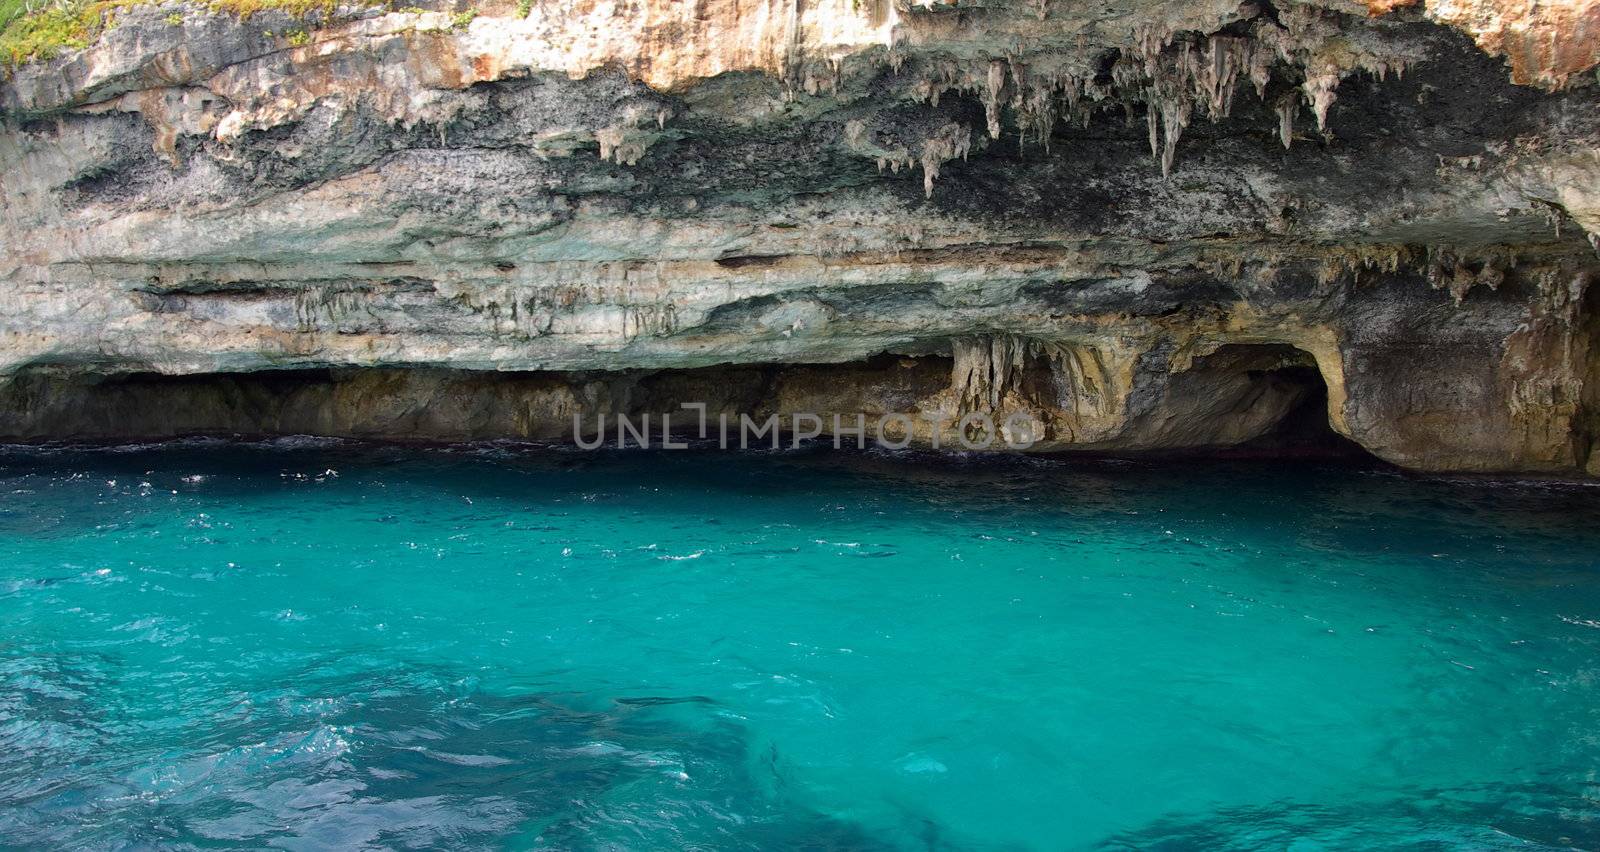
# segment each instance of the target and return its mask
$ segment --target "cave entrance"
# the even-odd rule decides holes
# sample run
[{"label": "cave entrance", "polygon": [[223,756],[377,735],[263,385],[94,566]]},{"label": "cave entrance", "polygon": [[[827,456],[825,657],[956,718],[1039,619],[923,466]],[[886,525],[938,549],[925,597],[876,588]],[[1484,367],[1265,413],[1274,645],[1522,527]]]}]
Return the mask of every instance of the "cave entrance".
[{"label": "cave entrance", "polygon": [[1351,458],[1371,458],[1362,447],[1335,431],[1328,416],[1329,388],[1313,356],[1307,351],[1282,343],[1225,344],[1207,355],[1196,358],[1190,368],[1171,377],[1160,422],[1169,433],[1164,442],[1226,449],[1228,454]]},{"label": "cave entrance", "polygon": [[[1180,371],[1143,370],[1124,409],[1105,364],[1090,350],[1052,349],[1049,360],[1009,342],[981,346],[957,347],[956,357],[934,350],[917,356],[888,354],[842,364],[728,365],[665,370],[575,373],[463,371],[420,367],[293,370],[175,376],[135,373],[108,376],[45,367],[0,384],[0,437],[16,440],[138,440],[200,434],[263,436],[303,434],[406,441],[520,440],[566,442],[575,434],[574,414],[587,424],[628,415],[637,424],[653,412],[658,426],[684,402],[702,403],[709,417],[749,415],[758,424],[769,416],[807,412],[829,425],[835,412],[848,424],[859,414],[867,424],[895,412],[912,419],[964,402],[998,414],[1026,409],[1071,427],[1044,439],[1037,452],[1067,451],[1368,458],[1365,452],[1330,428],[1327,386],[1311,354],[1288,344],[1230,343],[1196,357]],[[689,415],[673,414],[676,429],[691,429]]]}]

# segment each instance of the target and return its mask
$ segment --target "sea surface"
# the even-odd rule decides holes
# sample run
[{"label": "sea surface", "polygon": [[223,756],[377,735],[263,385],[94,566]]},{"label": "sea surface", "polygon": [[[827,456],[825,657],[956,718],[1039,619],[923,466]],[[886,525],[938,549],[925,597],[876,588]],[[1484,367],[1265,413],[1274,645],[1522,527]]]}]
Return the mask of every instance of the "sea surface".
[{"label": "sea surface", "polygon": [[0,845],[17,848],[1014,849],[1600,849],[1600,487],[1412,476],[1381,468],[1316,463],[995,459],[831,451],[582,453],[521,446],[385,447],[303,439],[261,443],[194,441],[133,448],[0,448]]}]

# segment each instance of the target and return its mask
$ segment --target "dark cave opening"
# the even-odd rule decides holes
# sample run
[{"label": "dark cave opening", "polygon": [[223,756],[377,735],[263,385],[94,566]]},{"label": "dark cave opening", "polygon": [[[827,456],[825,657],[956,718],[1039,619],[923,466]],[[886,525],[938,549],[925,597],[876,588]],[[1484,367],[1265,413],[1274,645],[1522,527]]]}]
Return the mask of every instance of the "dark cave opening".
[{"label": "dark cave opening", "polygon": [[[421,443],[510,439],[562,443],[589,436],[603,414],[614,432],[618,416],[653,416],[659,432],[670,412],[675,435],[692,425],[681,404],[703,403],[709,419],[780,416],[786,434],[796,412],[814,412],[826,424],[838,413],[850,424],[859,413],[870,424],[894,412],[948,419],[959,396],[951,356],[936,350],[920,355],[881,354],[861,361],[835,364],[751,364],[651,370],[560,372],[494,372],[420,367],[318,368],[190,375],[162,375],[145,372],[106,375],[57,367],[25,371],[0,384],[0,439],[31,441],[122,441],[198,436],[264,437],[306,435]],[[1220,455],[1247,457],[1370,458],[1358,445],[1335,432],[1328,421],[1328,388],[1311,355],[1287,344],[1227,344],[1194,359],[1185,370],[1153,376],[1153,402],[1102,438],[1059,427],[1080,414],[1084,399],[1113,400],[1106,374],[1083,360],[1064,367],[1033,354],[1018,375],[1003,412],[1032,411],[1050,424],[1034,452]],[[1099,417],[1122,422],[1109,406]]]},{"label": "dark cave opening", "polygon": [[1168,390],[1168,404],[1188,413],[1193,424],[1212,424],[1210,435],[1236,439],[1212,442],[1215,452],[1232,456],[1263,456],[1375,460],[1362,446],[1335,431],[1329,417],[1329,387],[1312,354],[1302,349],[1281,343],[1225,344],[1204,357],[1196,358],[1190,369],[1174,375]]}]

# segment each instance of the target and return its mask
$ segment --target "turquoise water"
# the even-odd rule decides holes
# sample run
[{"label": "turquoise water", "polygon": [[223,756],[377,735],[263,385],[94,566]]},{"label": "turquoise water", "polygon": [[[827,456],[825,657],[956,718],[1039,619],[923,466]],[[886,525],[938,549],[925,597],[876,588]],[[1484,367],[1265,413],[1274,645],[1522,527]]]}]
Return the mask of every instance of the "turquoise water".
[{"label": "turquoise water", "polygon": [[293,442],[259,445],[196,443],[116,451],[0,451],[0,843],[21,847],[331,847],[1053,849],[1092,848],[1595,848],[1600,838],[1600,488],[1413,478],[1382,470],[1275,463],[971,460],[841,453],[578,453],[495,447],[420,450]]}]

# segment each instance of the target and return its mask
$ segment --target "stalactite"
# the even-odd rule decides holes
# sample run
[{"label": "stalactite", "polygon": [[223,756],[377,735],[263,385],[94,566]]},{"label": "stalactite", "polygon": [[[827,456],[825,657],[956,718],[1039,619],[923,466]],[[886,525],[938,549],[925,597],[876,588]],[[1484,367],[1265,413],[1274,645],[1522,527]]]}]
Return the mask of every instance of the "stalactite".
[{"label": "stalactite", "polygon": [[1438,246],[1429,246],[1427,253],[1427,279],[1433,288],[1447,290],[1455,304],[1460,305],[1471,291],[1480,285],[1494,292],[1506,281],[1508,271],[1516,268],[1520,260],[1515,251],[1508,247],[1475,248],[1469,251]]},{"label": "stalactite", "polygon": [[1318,131],[1326,131],[1328,110],[1337,97],[1335,91],[1340,81],[1340,75],[1337,69],[1329,69],[1325,65],[1321,70],[1314,72],[1308,68],[1302,86],[1306,99],[1316,116]]},{"label": "stalactite", "polygon": [[1077,75],[1067,74],[1062,86],[1062,95],[1066,103],[1069,113],[1076,113],[1079,109],[1086,92],[1087,81],[1080,79]]},{"label": "stalactite", "polygon": [[1267,87],[1271,80],[1273,56],[1273,52],[1258,43],[1252,43],[1248,63],[1248,75],[1258,98],[1265,100]]},{"label": "stalactite", "polygon": [[1175,158],[1177,144],[1191,117],[1192,105],[1189,101],[1181,99],[1162,102],[1162,120],[1164,136],[1161,164],[1163,178],[1168,178]]},{"label": "stalactite", "polygon": [[1019,96],[1018,111],[1020,124],[1019,145],[1024,144],[1030,135],[1034,136],[1048,151],[1050,147],[1050,136],[1057,119],[1056,107],[1057,99],[1052,87],[1035,86],[1028,89],[1025,95]]},{"label": "stalactite", "polygon": [[1279,100],[1276,109],[1278,117],[1278,130],[1280,141],[1286,150],[1291,148],[1294,130],[1294,118],[1298,108],[1298,101],[1290,95]]},{"label": "stalactite", "polygon": [[[1119,51],[1083,45],[1081,51],[1032,56],[1024,62],[1020,46],[1005,58],[966,60],[948,58],[930,61],[910,87],[911,98],[937,107],[943,93],[952,90],[976,95],[983,105],[987,132],[992,139],[1002,135],[1004,108],[1009,105],[1015,113],[1020,147],[1035,139],[1048,149],[1055,122],[1065,119],[1087,127],[1097,104],[1108,100],[1123,105],[1132,121],[1136,104],[1144,103],[1152,156],[1168,178],[1175,164],[1178,143],[1198,110],[1215,123],[1231,116],[1239,85],[1247,78],[1258,97],[1265,100],[1278,62],[1300,71],[1297,88],[1314,113],[1319,130],[1326,130],[1339,83],[1352,71],[1365,70],[1382,78],[1392,71],[1399,73],[1415,58],[1402,53],[1378,55],[1365,46],[1350,44],[1337,18],[1292,6],[1279,12],[1283,22],[1260,22],[1244,32],[1201,34],[1146,26],[1134,31],[1128,47]],[[1295,129],[1295,105],[1275,100],[1280,143],[1291,148]],[[1101,73],[1110,57],[1108,74]]]},{"label": "stalactite", "polygon": [[1148,134],[1148,142],[1152,158],[1160,157],[1159,124],[1160,117],[1155,103],[1147,103],[1146,113]]},{"label": "stalactite", "polygon": [[1009,390],[1019,383],[1030,351],[1030,342],[1008,334],[993,337],[955,340],[953,344],[952,386],[963,411],[993,411],[998,408]]},{"label": "stalactite", "polygon": [[1194,70],[1193,79],[1202,103],[1206,104],[1210,118],[1216,122],[1230,114],[1233,97],[1240,71],[1249,65],[1253,51],[1248,39],[1225,36],[1214,36],[1207,41],[1204,59]]},{"label": "stalactite", "polygon": [[942,164],[957,157],[966,158],[971,148],[971,131],[966,126],[954,123],[950,123],[943,126],[923,142],[920,162],[924,172],[924,182],[925,196],[931,198],[935,181],[938,176]]},{"label": "stalactite", "polygon": [[1042,343],[1037,346],[1046,357],[1056,394],[1055,405],[1061,411],[1070,414],[1078,428],[1084,418],[1102,417],[1109,412],[1109,381],[1100,351],[1090,346],[1072,346],[1054,343]]},{"label": "stalactite", "polygon": [[[993,413],[1019,405],[1029,408],[1053,409],[1067,418],[1060,426],[1075,430],[1111,412],[1110,378],[1102,354],[1093,346],[1073,345],[1006,334],[953,340],[951,387],[960,411]],[[1043,386],[1023,385],[1031,369],[1046,368],[1054,398],[1040,396]]]},{"label": "stalactite", "polygon": [[997,139],[1001,133],[1000,114],[1000,97],[1005,84],[1006,64],[998,60],[989,62],[985,93],[983,101],[985,107],[988,132],[991,138]]}]

